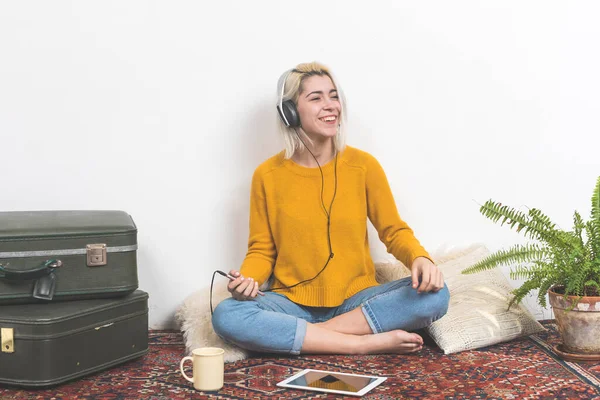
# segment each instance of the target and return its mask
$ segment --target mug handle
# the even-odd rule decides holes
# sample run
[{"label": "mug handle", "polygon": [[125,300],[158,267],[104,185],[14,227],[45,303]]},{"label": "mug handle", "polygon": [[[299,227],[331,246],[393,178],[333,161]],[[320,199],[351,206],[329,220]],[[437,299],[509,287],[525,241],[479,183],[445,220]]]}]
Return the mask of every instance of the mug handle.
[{"label": "mug handle", "polygon": [[189,381],[193,383],[194,382],[191,378],[187,376],[183,369],[184,362],[188,360],[193,361],[193,359],[191,356],[187,356],[183,358],[180,363],[180,370],[183,376]]}]

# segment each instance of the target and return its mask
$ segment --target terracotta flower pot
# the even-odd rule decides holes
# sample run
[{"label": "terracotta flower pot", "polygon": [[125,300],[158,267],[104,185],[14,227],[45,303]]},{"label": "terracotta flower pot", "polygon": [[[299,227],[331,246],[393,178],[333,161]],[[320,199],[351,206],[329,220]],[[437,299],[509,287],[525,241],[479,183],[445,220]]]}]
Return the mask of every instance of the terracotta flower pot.
[{"label": "terracotta flower pot", "polygon": [[569,296],[565,299],[563,294],[556,293],[552,287],[548,292],[550,303],[553,308],[558,327],[563,343],[564,350],[569,353],[590,354],[600,355],[600,296],[594,297],[582,297],[571,310],[571,306],[578,296]]}]

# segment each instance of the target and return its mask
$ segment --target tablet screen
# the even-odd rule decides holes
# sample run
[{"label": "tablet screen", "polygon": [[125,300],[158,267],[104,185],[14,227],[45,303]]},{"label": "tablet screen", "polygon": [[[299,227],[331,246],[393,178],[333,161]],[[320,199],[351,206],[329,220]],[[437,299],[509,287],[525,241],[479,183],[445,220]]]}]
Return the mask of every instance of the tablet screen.
[{"label": "tablet screen", "polygon": [[311,370],[305,370],[303,372],[285,380],[281,386],[289,387],[293,387],[310,390],[325,391],[330,391],[338,393],[358,394],[362,394],[376,386],[386,379],[372,376],[367,376],[334,372]]}]

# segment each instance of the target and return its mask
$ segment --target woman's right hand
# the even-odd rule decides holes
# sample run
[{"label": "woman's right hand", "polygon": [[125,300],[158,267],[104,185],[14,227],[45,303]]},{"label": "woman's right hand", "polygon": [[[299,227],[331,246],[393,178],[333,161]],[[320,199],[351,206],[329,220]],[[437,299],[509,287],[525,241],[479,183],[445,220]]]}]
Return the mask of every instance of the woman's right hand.
[{"label": "woman's right hand", "polygon": [[246,278],[241,275],[239,271],[235,270],[232,270],[228,273],[236,279],[228,283],[227,289],[236,300],[243,301],[251,300],[257,296],[259,290],[258,283],[252,278]]}]

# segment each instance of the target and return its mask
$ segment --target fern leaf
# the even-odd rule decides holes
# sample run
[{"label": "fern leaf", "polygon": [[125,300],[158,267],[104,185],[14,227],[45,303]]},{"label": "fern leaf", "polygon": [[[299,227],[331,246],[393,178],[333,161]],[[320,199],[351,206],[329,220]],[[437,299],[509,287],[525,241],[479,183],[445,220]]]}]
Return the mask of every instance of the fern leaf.
[{"label": "fern leaf", "polygon": [[585,246],[583,236],[583,231],[585,227],[583,220],[580,215],[576,210],[573,217],[574,223],[573,227],[574,231],[574,234],[577,239],[577,246],[582,248]]},{"label": "fern leaf", "polygon": [[540,285],[537,298],[540,305],[545,308],[546,306],[546,295],[548,291],[555,283],[555,281],[551,279],[544,279],[544,280]]},{"label": "fern leaf", "polygon": [[600,233],[596,229],[596,225],[591,220],[586,222],[587,241],[585,246],[590,255],[590,259],[594,260],[598,260],[600,265]]},{"label": "fern leaf", "polygon": [[[519,304],[526,295],[533,290],[540,288],[540,281],[537,279],[533,279],[524,283],[518,288],[512,291],[514,296],[509,303],[508,308],[510,308],[514,303]],[[545,304],[542,305],[545,307]]]},{"label": "fern leaf", "polygon": [[518,232],[524,227],[528,226],[528,218],[525,214],[512,208],[490,200],[489,200],[480,207],[481,214],[495,223],[497,223],[502,217],[502,221],[500,224],[508,223],[513,228],[516,224]]},{"label": "fern leaf", "polygon": [[490,255],[484,259],[469,267],[463,270],[461,274],[471,274],[491,269],[503,265],[512,265],[516,263],[525,263],[544,258],[547,254],[546,249],[540,247],[536,244],[529,244],[525,245],[516,245],[506,250],[500,250]]},{"label": "fern leaf", "polygon": [[598,176],[596,184],[592,197],[591,217],[591,221],[594,226],[594,229],[591,233],[593,236],[592,242],[596,244],[596,257],[600,256],[598,253],[600,245],[600,176]]},{"label": "fern leaf", "polygon": [[549,218],[536,209],[532,209],[526,214],[508,206],[504,206],[489,199],[484,205],[480,207],[480,212],[486,217],[496,223],[502,219],[500,223],[502,225],[506,223],[512,228],[516,227],[516,231],[519,232],[525,228],[523,236],[554,244],[557,246],[568,247],[567,243],[562,242],[561,238],[558,234],[559,231],[555,229],[555,224],[552,223]]},{"label": "fern leaf", "polygon": [[529,215],[533,221],[536,221],[539,225],[548,230],[554,230],[556,225],[552,222],[551,221],[549,217],[544,214],[538,209],[533,208],[529,210]]}]

